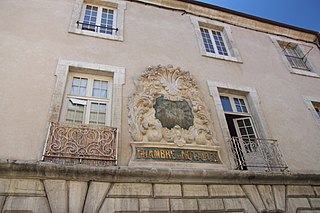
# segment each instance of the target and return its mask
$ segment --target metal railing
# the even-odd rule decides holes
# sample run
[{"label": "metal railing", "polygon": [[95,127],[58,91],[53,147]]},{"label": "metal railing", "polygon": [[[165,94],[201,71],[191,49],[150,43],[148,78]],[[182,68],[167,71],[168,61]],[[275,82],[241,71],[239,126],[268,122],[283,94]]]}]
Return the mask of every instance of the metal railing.
[{"label": "metal railing", "polygon": [[101,33],[105,33],[108,34],[107,32],[111,31],[110,35],[111,34],[113,34],[113,31],[118,32],[119,29],[117,28],[110,27],[102,25],[97,25],[83,22],[77,21],[76,24],[77,24],[77,28],[79,28],[81,24],[81,29],[86,30],[92,31],[95,32],[99,32],[104,31]]},{"label": "metal railing", "polygon": [[44,150],[42,160],[50,162],[66,164],[86,164],[98,166],[112,166],[117,164],[117,129],[112,127],[95,127],[87,125],[74,126],[70,126],[63,124],[51,122],[49,127],[46,144]]},{"label": "metal railing", "polygon": [[237,137],[232,137],[230,141],[229,141],[234,160],[237,167],[236,169],[243,170],[253,170],[258,171],[256,170],[267,171],[283,171],[287,170],[288,166],[283,157],[279,148],[276,140],[270,139],[253,138]]}]

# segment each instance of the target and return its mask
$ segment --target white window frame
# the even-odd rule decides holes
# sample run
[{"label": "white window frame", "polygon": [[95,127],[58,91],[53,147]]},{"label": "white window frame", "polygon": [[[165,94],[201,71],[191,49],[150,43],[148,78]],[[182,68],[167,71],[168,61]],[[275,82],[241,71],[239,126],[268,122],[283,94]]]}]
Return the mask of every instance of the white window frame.
[{"label": "white window frame", "polygon": [[[83,4],[83,8],[82,9],[80,22],[83,23],[84,21],[85,14],[86,8],[87,6],[91,6],[96,7],[98,8],[96,21],[95,25],[100,26],[101,26],[101,22],[102,14],[103,9],[108,9],[113,10],[113,19],[112,28],[116,29],[117,27],[116,23],[117,17],[117,9],[109,7],[104,7],[94,4]],[[96,28],[97,30],[98,31],[90,31],[93,32],[104,35],[108,35],[108,34],[100,32],[100,28]],[[89,31],[91,30],[83,29],[83,25],[84,24],[79,24],[79,27],[77,25],[77,27],[82,29],[82,30],[86,30]],[[114,30],[112,30],[112,34],[116,34],[117,32]]]},{"label": "white window frame", "polygon": [[[220,54],[218,50],[217,45],[215,42],[214,36],[213,35],[213,31],[215,32],[219,32],[221,35],[223,42],[224,45],[226,49],[227,55],[228,56],[230,56],[231,55],[224,35],[222,31],[208,28],[206,27],[201,27],[200,25],[200,32],[202,28],[203,29],[208,30],[211,42],[214,49],[214,53],[210,52],[209,53],[206,49],[207,54],[213,57],[215,57],[215,55],[225,56],[224,54]],[[205,47],[204,41],[203,44]]]},{"label": "white window frame", "polygon": [[289,71],[290,73],[300,75],[312,77],[320,78],[320,73],[319,69],[318,72],[315,67],[311,61],[307,58],[305,62],[305,63],[309,70],[302,69],[298,69],[293,67],[292,66],[284,53],[283,49],[280,44],[280,43],[284,43],[288,44],[295,45],[296,51],[300,54],[306,54],[310,49],[311,48],[307,49],[304,48],[311,45],[309,44],[291,39],[278,36],[270,35],[270,38],[275,46],[282,59],[282,60]]},{"label": "white window frame", "polygon": [[[200,50],[201,55],[207,57],[225,60],[234,62],[243,63],[239,52],[237,48],[235,47],[237,46],[235,40],[234,40],[232,35],[230,26],[224,23],[219,22],[198,17],[190,16],[191,22],[195,31],[196,36]],[[217,31],[221,32],[228,54],[228,56],[222,55],[219,54],[217,50],[215,53],[207,52],[202,37],[200,28],[204,28],[210,30]],[[212,41],[213,45],[216,51],[216,45],[213,39]]]},{"label": "white window frame", "polygon": [[[84,105],[84,113],[83,124],[89,125],[89,118],[90,114],[91,106],[92,103],[101,103],[106,104],[106,115],[105,126],[110,126],[111,124],[112,110],[111,112],[112,98],[112,77],[95,75],[90,74],[86,74],[75,72],[70,72],[68,76],[67,86],[66,88],[64,101],[62,111],[60,118],[61,123],[62,122],[66,122],[66,119],[68,107],[68,103],[71,99],[75,99],[84,102],[80,105]],[[86,95],[84,96],[74,95],[70,94],[72,83],[74,77],[77,77],[84,78],[88,79],[87,86]],[[92,96],[91,93],[93,89],[93,81],[96,80],[100,80],[107,81],[108,83],[107,97],[106,99],[98,98]]]},{"label": "white window frame", "polygon": [[[228,97],[230,101],[231,105],[233,111],[232,112],[226,111],[223,112],[229,114],[233,114],[249,116],[251,117],[249,106],[245,96],[241,95],[237,95],[229,93],[219,92],[220,96],[218,97],[225,96],[223,97]],[[243,99],[244,102],[247,110],[247,112],[238,112],[236,106],[235,101],[234,103],[234,98]],[[221,97],[220,100],[221,102]],[[222,101],[221,104],[222,106]]]},{"label": "white window frame", "polygon": [[[89,36],[119,41],[123,41],[124,37],[124,17],[126,6],[126,2],[118,0],[76,0],[69,26],[69,32],[72,33]],[[102,10],[102,8],[110,9],[114,10],[113,28],[117,28],[119,30],[113,30],[112,34],[101,33],[83,29],[81,24],[77,24],[77,22],[83,22],[84,13],[86,5],[90,5],[98,7],[98,10]],[[99,23],[101,19],[97,18],[97,23]]]},{"label": "white window frame", "polygon": [[112,78],[112,84],[110,85],[112,89],[112,98],[110,101],[111,114],[110,119],[110,126],[117,128],[120,134],[121,128],[122,98],[122,94],[123,86],[125,82],[125,68],[121,67],[114,66],[102,64],[89,63],[85,62],[65,60],[60,59],[57,66],[55,74],[57,78],[56,83],[51,102],[49,113],[49,122],[58,122],[62,120],[61,117],[64,112],[62,108],[64,95],[65,95],[65,88],[67,88],[67,82],[70,72],[75,72],[108,77]]},{"label": "white window frame", "polygon": [[320,117],[315,109],[314,104],[315,103],[320,104],[320,97],[303,96],[304,102],[306,106],[311,113],[313,117],[319,128],[320,128]]}]

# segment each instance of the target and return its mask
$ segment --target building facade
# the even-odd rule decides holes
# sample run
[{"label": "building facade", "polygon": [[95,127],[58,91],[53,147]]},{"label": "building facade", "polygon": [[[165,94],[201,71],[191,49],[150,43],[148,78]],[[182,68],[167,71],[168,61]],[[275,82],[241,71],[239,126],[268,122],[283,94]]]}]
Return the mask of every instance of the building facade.
[{"label": "building facade", "polygon": [[1,141],[0,158],[0,212],[20,212],[203,212],[320,212],[320,54],[319,33],[190,0],[35,0],[31,1],[13,0],[2,0],[0,4],[1,28],[0,59],[1,63],[0,94]]}]

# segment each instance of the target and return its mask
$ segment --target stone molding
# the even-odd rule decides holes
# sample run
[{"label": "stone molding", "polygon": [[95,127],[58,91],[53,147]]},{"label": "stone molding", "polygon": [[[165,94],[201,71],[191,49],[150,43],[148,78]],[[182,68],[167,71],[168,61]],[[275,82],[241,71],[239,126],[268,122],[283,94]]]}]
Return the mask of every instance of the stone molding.
[{"label": "stone molding", "polygon": [[[181,169],[165,168],[149,168],[127,167],[123,166],[119,167],[95,167],[83,165],[71,166],[61,165],[49,163],[21,161],[8,161],[0,160],[0,178],[26,178],[53,179],[75,180],[82,181],[88,181],[92,180],[99,181],[126,182],[126,181],[133,182],[171,183],[186,183],[227,184],[292,184],[299,185],[303,184],[320,185],[320,173],[278,172],[254,172],[231,170],[197,169],[192,168],[192,169],[185,168]],[[319,195],[320,193],[319,187],[317,188]]]}]

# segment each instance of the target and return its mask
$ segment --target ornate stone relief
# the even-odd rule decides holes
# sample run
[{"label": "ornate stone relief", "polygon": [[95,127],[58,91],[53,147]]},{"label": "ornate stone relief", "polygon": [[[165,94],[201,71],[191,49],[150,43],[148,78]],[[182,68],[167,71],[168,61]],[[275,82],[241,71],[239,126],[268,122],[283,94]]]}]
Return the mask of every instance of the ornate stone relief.
[{"label": "ornate stone relief", "polygon": [[129,130],[133,140],[137,142],[149,142],[165,144],[168,143],[175,144],[178,146],[183,146],[189,144],[203,146],[216,146],[215,134],[212,128],[212,122],[210,118],[197,85],[193,79],[189,72],[182,71],[180,68],[175,68],[171,65],[165,66],[160,66],[154,67],[150,67],[142,74],[137,83],[137,90],[129,100]]}]

